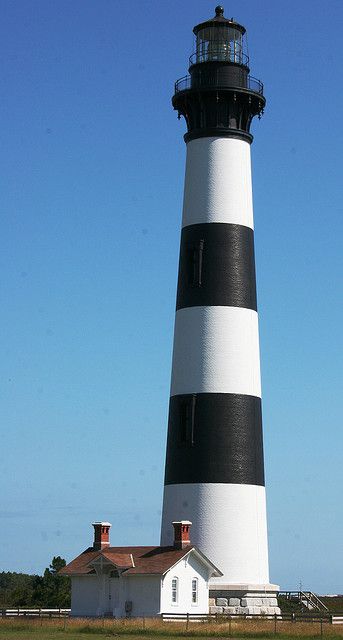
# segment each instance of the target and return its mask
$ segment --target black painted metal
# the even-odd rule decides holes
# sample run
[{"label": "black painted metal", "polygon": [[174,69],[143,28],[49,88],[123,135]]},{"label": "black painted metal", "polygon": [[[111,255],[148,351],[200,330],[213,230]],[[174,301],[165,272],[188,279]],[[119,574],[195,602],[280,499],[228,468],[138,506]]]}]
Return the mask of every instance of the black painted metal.
[{"label": "black painted metal", "polygon": [[[236,64],[220,61],[215,61],[193,64],[190,68],[190,89],[213,89],[225,91],[229,89],[247,89],[249,92],[249,69],[245,66],[240,64]],[[263,86],[261,82],[262,88],[262,94],[260,90],[259,95],[263,95]]]},{"label": "black painted metal", "polygon": [[207,62],[212,61],[215,57],[217,61],[222,61],[236,63],[243,63],[247,67],[249,63],[249,58],[247,54],[241,53],[239,55],[233,50],[226,50],[219,46],[217,47],[212,47],[211,52],[194,52],[189,58],[189,66],[192,66],[194,64]]},{"label": "black painted metal", "polygon": [[256,293],[254,249],[254,235],[252,229],[243,225],[220,223],[194,224],[183,228],[181,238],[177,299],[176,308],[213,305],[241,307],[257,310]]},{"label": "black painted metal", "polygon": [[[256,93],[263,95],[263,84],[260,80],[250,75],[246,75],[245,80],[246,88]],[[192,88],[192,78],[189,74],[175,81],[174,89],[176,93],[187,90]],[[209,88],[209,77],[199,75],[197,80],[199,87],[204,88]],[[227,88],[219,86],[219,73],[218,75],[218,80],[216,75],[214,75],[213,80],[213,86],[217,88],[223,89]],[[235,88],[243,88],[238,86]],[[202,80],[204,81],[202,86]],[[233,89],[236,87],[232,87]]]},{"label": "black painted metal", "polygon": [[243,140],[251,144],[253,140],[253,136],[246,132],[239,129],[236,130],[217,127],[214,128],[208,127],[204,129],[194,129],[184,135],[184,140],[187,144],[190,140],[206,137],[210,137],[233,138]]},{"label": "black painted metal", "polygon": [[[211,393],[210,394],[177,395],[170,398],[165,484],[194,483],[224,483],[247,484],[264,486],[264,475],[261,406],[260,398],[246,395]],[[188,412],[190,423],[185,425],[182,418],[187,412],[188,403],[190,408]],[[185,437],[185,433],[190,435]]]},{"label": "black painted metal", "polygon": [[[236,137],[252,143],[253,138],[250,132],[251,123],[254,116],[260,117],[263,112],[266,103],[263,93],[263,85],[259,80],[253,79],[249,75],[248,58],[242,49],[235,50],[235,42],[225,41],[225,28],[240,32],[242,39],[246,28],[217,14],[215,18],[199,25],[194,28],[194,33],[199,34],[202,29],[213,30],[214,37],[204,49],[197,47],[197,52],[190,57],[189,77],[179,79],[175,85],[175,91],[172,101],[174,109],[178,111],[178,116],[184,116],[187,126],[186,142],[194,138],[207,136]],[[219,39],[216,45],[215,34],[222,30],[224,40]]]},{"label": "black painted metal", "polygon": [[222,7],[218,6],[215,10],[215,17],[197,25],[193,28],[193,32],[196,36],[200,30],[207,28],[215,28],[220,27],[224,25],[229,26],[240,31],[243,35],[246,31],[245,27],[241,25],[232,19],[231,20],[224,17],[224,11]]}]

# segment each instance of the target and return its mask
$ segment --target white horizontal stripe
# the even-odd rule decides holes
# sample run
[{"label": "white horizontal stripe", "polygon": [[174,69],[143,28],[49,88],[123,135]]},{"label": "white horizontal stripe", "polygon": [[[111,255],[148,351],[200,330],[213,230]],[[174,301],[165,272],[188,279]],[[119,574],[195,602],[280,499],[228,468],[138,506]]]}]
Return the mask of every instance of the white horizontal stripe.
[{"label": "white horizontal stripe", "polygon": [[251,171],[250,146],[246,141],[230,138],[218,138],[210,137],[192,140],[187,145],[187,153],[183,213],[183,226],[200,223],[217,222],[239,224],[253,228],[253,217]]},{"label": "white horizontal stripe", "polygon": [[223,573],[223,577],[213,579],[214,583],[229,584],[241,583],[261,585],[269,582],[265,491],[264,487],[252,485],[206,483],[201,484],[191,484],[169,485],[165,487],[162,519],[161,546],[173,545],[173,531],[172,522],[186,519],[192,522],[190,533],[191,543],[196,545]]},{"label": "white horizontal stripe", "polygon": [[176,312],[171,387],[171,395],[194,393],[233,393],[250,395],[261,397],[260,368],[258,327],[258,314],[253,310],[237,307],[213,306],[181,308]]}]

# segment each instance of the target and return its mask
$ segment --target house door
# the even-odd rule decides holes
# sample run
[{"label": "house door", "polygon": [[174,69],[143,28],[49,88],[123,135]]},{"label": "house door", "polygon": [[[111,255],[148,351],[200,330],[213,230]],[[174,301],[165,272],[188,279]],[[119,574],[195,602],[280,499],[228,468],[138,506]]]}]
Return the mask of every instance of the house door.
[{"label": "house door", "polygon": [[104,594],[103,607],[103,615],[106,616],[111,616],[113,615],[112,594],[112,585],[111,583],[112,581],[110,577],[108,577],[105,584],[106,586]]},{"label": "house door", "polygon": [[108,601],[110,614],[118,618],[119,612],[119,577],[109,577],[109,582]]}]

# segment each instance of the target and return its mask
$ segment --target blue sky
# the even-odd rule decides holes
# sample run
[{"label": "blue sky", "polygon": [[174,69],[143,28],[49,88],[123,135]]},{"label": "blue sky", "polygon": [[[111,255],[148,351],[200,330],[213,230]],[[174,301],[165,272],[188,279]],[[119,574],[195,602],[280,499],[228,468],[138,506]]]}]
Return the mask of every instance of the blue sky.
[{"label": "blue sky", "polygon": [[[186,74],[188,57],[193,51],[192,27],[213,14],[214,4],[204,0],[120,2],[113,0],[1,0],[0,74],[3,90],[0,104],[1,248],[0,252],[2,328],[0,341],[1,443],[0,570],[41,572],[55,554],[70,559],[93,540],[90,523],[95,519],[110,520],[112,544],[155,544],[159,536],[185,153],[183,122],[179,123],[170,103],[174,80]],[[302,585],[320,593],[343,593],[342,510],[342,150],[341,115],[343,111],[341,30],[343,2],[242,0],[225,5],[226,13],[247,26],[252,74],[264,80],[267,105],[265,116],[254,124],[253,165],[256,255],[261,341],[264,427],[269,527],[271,580],[288,589]]]}]

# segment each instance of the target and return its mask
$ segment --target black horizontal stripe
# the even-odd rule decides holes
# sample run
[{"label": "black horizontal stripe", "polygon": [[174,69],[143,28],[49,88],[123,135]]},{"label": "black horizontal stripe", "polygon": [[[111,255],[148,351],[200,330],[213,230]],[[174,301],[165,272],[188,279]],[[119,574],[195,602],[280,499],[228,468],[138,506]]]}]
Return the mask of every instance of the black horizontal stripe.
[{"label": "black horizontal stripe", "polygon": [[243,225],[224,223],[205,223],[190,225],[183,228],[181,238],[177,299],[176,309],[195,306],[235,306],[257,310],[255,272],[254,245],[254,235],[252,229]]},{"label": "black horizontal stripe", "polygon": [[170,398],[165,480],[165,484],[192,483],[226,483],[264,485],[264,474],[261,405],[260,398],[248,395],[216,393],[201,393],[192,395],[178,395]]},{"label": "black horizontal stripe", "polygon": [[195,129],[189,132],[184,135],[184,141],[187,143],[195,139],[206,137],[211,137],[232,138],[239,139],[249,143],[250,145],[253,141],[253,134],[237,129],[226,129],[222,127],[209,127],[207,128],[199,129]]}]

